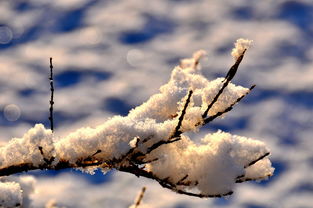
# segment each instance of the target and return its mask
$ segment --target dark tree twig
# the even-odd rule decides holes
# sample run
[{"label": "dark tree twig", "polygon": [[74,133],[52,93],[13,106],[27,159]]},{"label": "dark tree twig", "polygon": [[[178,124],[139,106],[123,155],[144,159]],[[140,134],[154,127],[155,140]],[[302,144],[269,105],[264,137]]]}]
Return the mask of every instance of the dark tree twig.
[{"label": "dark tree twig", "polygon": [[51,93],[50,102],[50,106],[49,110],[50,114],[49,116],[50,124],[52,132],[53,132],[54,128],[53,121],[54,123],[53,118],[53,112],[54,96],[54,92],[53,75],[53,70],[52,57],[50,57],[50,78],[49,76],[50,84],[50,89]]},{"label": "dark tree twig", "polygon": [[203,114],[202,117],[204,120],[207,116],[209,111],[212,107],[217,101],[220,96],[223,92],[226,87],[227,87],[229,83],[234,77],[243,58],[246,50],[243,51],[243,52],[238,58],[235,63],[229,70],[223,81],[224,82],[222,87],[216,95]]},{"label": "dark tree twig", "polygon": [[188,178],[188,174],[186,175],[177,182],[176,185],[184,185],[185,183],[183,181]]},{"label": "dark tree twig", "polygon": [[141,191],[135,202],[134,207],[134,208],[138,208],[138,207],[140,204],[143,198],[144,194],[146,190],[146,187],[143,187],[141,190]]},{"label": "dark tree twig", "polygon": [[253,165],[257,162],[261,160],[271,154],[268,152],[264,154],[256,159],[252,161],[248,164],[243,167],[246,168]]},{"label": "dark tree twig", "polygon": [[181,132],[180,129],[182,125],[183,120],[186,113],[186,110],[190,102],[193,92],[191,89],[188,93],[188,95],[183,108],[181,112],[181,114],[178,120],[178,122],[174,130],[174,131],[170,137],[166,140],[162,140],[154,144],[150,147],[147,148],[147,150],[146,154],[148,154],[152,152],[152,151],[156,149],[160,146],[164,144],[167,144],[175,142],[180,140],[181,139],[180,135],[182,134],[182,130]]},{"label": "dark tree twig", "polygon": [[[207,124],[215,119],[220,116],[232,110],[234,105],[241,101],[244,97],[252,91],[256,85],[252,85],[249,89],[249,91],[245,94],[240,97],[233,103],[228,107],[222,111],[218,112],[214,115],[208,117],[204,119],[202,125],[203,125]],[[197,124],[199,125],[202,123]]]},{"label": "dark tree twig", "polygon": [[192,94],[193,94],[193,92],[191,89],[188,94],[188,96],[185,103],[180,116],[179,119],[178,123],[172,136],[170,137],[173,138],[178,137],[182,132],[181,133],[180,129],[182,125],[183,120],[186,113],[186,110],[190,102]]},{"label": "dark tree twig", "polygon": [[249,181],[255,181],[264,179],[266,177],[271,177],[272,175],[273,174],[268,174],[268,175],[264,177],[264,176],[257,178],[243,178],[245,177],[238,178],[236,179],[236,183],[241,183]]},{"label": "dark tree twig", "polygon": [[[266,153],[260,156],[256,159],[252,161],[248,164],[244,166],[245,169],[253,165],[259,161],[270,155],[269,151],[268,153],[267,151]],[[257,178],[245,178],[245,175],[240,175],[242,176],[238,176],[236,179],[236,183],[240,183],[253,180],[259,180],[265,177]],[[272,176],[270,175],[266,176],[268,177]]]}]

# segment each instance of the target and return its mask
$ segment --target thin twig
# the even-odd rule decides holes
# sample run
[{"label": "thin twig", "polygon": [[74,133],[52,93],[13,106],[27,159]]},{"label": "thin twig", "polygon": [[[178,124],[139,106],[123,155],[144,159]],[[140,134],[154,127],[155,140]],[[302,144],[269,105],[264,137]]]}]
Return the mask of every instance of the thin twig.
[{"label": "thin twig", "polygon": [[49,117],[51,130],[52,132],[54,131],[54,127],[53,112],[54,96],[54,92],[53,75],[53,70],[52,57],[50,57],[50,78],[49,76],[50,84],[50,89],[51,93],[50,102],[50,109],[49,107],[50,115]]},{"label": "thin twig", "polygon": [[223,81],[224,82],[222,87],[216,95],[203,114],[202,117],[204,120],[207,116],[209,111],[212,107],[217,101],[220,96],[223,92],[226,87],[227,87],[229,83],[233,78],[235,75],[242,60],[244,56],[246,50],[243,51],[243,52],[238,58],[235,63],[229,70]]},{"label": "thin twig", "polygon": [[172,136],[170,137],[173,138],[178,137],[182,132],[181,133],[180,129],[182,125],[183,120],[186,113],[186,110],[190,102],[192,94],[193,94],[193,92],[191,89],[188,94],[188,96],[185,103],[180,116],[178,122],[178,123]]},{"label": "thin twig", "polygon": [[274,174],[268,174],[268,175],[260,177],[254,178],[243,178],[245,177],[238,178],[236,179],[236,183],[241,183],[249,181],[254,181],[261,180],[267,177],[270,177]]},{"label": "thin twig", "polygon": [[186,175],[177,182],[176,185],[184,185],[185,183],[183,181],[188,178],[188,174]]},{"label": "thin twig", "polygon": [[200,125],[200,124],[204,125],[212,121],[216,118],[232,110],[234,105],[241,101],[241,100],[253,90],[256,85],[252,85],[249,89],[249,91],[245,94],[238,98],[237,100],[224,110],[216,113],[215,115],[209,116],[209,117],[204,119],[203,123],[199,123],[198,125]]},{"label": "thin twig", "polygon": [[164,144],[167,144],[175,142],[180,140],[181,139],[180,136],[182,133],[182,131],[180,131],[181,126],[184,119],[184,117],[186,113],[187,108],[191,100],[191,95],[192,97],[193,91],[191,90],[189,90],[186,101],[183,108],[181,112],[181,114],[178,120],[178,122],[171,136],[166,140],[162,140],[156,143],[155,143],[151,146],[147,148],[147,150],[146,154],[148,154],[159,147],[160,146]]},{"label": "thin twig", "polygon": [[47,165],[49,165],[54,161],[55,157],[53,155],[52,157],[48,159],[49,158],[46,158],[45,154],[44,156],[43,147],[42,146],[38,146],[38,148],[43,158],[43,159]]},{"label": "thin twig", "polygon": [[[245,175],[240,175],[242,176],[238,176],[236,179],[236,183],[240,183],[253,180],[259,180],[263,178],[264,178],[266,177],[252,178],[245,178]],[[271,153],[267,152],[256,159],[252,161],[243,167],[245,168],[245,169],[253,165],[259,161],[270,155],[270,154]],[[266,176],[269,177],[273,174]]]},{"label": "thin twig", "polygon": [[252,161],[248,164],[243,167],[246,168],[253,165],[257,162],[263,159],[269,155],[271,154],[268,152],[263,155]]},{"label": "thin twig", "polygon": [[178,141],[182,138],[179,137],[174,138],[169,140],[162,140],[156,143],[154,143],[154,144],[147,148],[146,154],[148,154],[152,152],[154,150],[161,146],[161,145],[168,144]]},{"label": "thin twig", "polygon": [[93,157],[98,154],[102,152],[101,150],[97,150],[96,152],[84,159],[84,161],[92,161]]},{"label": "thin twig", "polygon": [[143,198],[144,194],[146,190],[146,187],[143,187],[141,190],[141,191],[135,202],[134,207],[135,208],[137,208],[140,204]]}]

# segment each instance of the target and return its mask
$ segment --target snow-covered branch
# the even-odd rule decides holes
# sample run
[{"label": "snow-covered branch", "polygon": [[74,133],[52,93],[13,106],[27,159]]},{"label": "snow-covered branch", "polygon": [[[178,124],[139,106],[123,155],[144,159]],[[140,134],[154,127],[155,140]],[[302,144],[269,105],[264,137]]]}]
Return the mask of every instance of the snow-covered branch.
[{"label": "snow-covered branch", "polygon": [[[41,124],[37,124],[21,138],[14,138],[7,145],[0,148],[0,176],[4,176],[36,169],[50,169],[79,168],[89,171],[97,168],[106,169],[115,169],[155,180],[162,186],[181,194],[199,197],[219,197],[231,194],[235,183],[251,180],[260,180],[272,175],[273,169],[268,158],[269,150],[263,142],[220,131],[205,136],[200,143],[196,143],[184,133],[192,131],[196,131],[216,118],[230,111],[233,107],[238,102],[253,89],[234,85],[231,81],[237,70],[251,41],[239,39],[232,53],[236,61],[225,77],[210,81],[203,76],[198,62],[205,52],[201,51],[194,54],[193,58],[183,60],[180,66],[175,67],[168,83],[162,86],[159,93],[152,96],[144,103],[129,112],[128,116],[114,116],[105,123],[94,128],[87,127],[78,130],[59,140],[55,138],[51,130],[47,129]],[[0,184],[0,190],[4,188],[4,184]]]}]

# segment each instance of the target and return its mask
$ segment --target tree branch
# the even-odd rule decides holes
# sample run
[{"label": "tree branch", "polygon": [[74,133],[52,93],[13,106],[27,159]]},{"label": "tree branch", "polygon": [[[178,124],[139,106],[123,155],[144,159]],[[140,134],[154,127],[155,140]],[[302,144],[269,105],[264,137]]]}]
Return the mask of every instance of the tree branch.
[{"label": "tree branch", "polygon": [[49,76],[50,84],[50,89],[51,93],[50,102],[49,101],[50,105],[49,111],[50,113],[49,117],[51,130],[54,131],[53,111],[54,97],[54,92],[53,75],[53,70],[52,57],[50,57],[50,78]]},{"label": "tree branch", "polygon": [[192,94],[193,94],[193,92],[191,89],[189,92],[185,103],[180,116],[178,120],[178,123],[172,136],[170,137],[173,138],[178,137],[180,136],[182,132],[181,133],[180,129],[182,125],[182,123],[184,119],[185,113],[186,115],[186,110],[190,102]]},{"label": "tree branch", "polygon": [[234,192],[232,191],[230,191],[226,193],[218,194],[206,194],[196,193],[185,191],[181,189],[178,189],[177,186],[169,181],[168,178],[162,179],[161,179],[156,176],[151,172],[149,172],[143,169],[141,169],[135,166],[126,166],[128,167],[123,166],[117,169],[120,171],[130,173],[135,175],[138,177],[143,177],[155,180],[163,187],[171,190],[177,193],[186,195],[191,196],[202,198],[206,198],[221,197],[225,196],[230,195]]},{"label": "tree branch", "polygon": [[136,200],[133,206],[130,207],[132,208],[138,208],[138,207],[140,204],[142,200],[146,190],[146,187],[143,187],[141,190],[141,191],[136,199]]},{"label": "tree branch", "polygon": [[[207,124],[215,119],[220,116],[232,110],[234,105],[241,101],[241,100],[253,90],[256,85],[254,85],[250,87],[248,92],[240,97],[233,103],[228,107],[222,111],[219,112],[214,115],[208,117],[204,119],[202,125],[203,125]],[[201,124],[200,122],[199,124]]]},{"label": "tree branch", "polygon": [[244,56],[246,50],[243,51],[243,52],[236,61],[235,63],[229,70],[223,81],[224,82],[222,87],[216,95],[203,114],[202,117],[204,120],[207,116],[209,111],[212,107],[217,101],[220,96],[223,92],[226,87],[227,87],[229,83],[233,78],[235,75],[242,60]]},{"label": "tree branch", "polygon": [[[180,142],[177,147],[171,146],[175,152],[172,156],[178,158],[176,162],[183,164],[183,167],[174,165],[175,169],[164,178],[162,172],[164,167],[170,168],[171,162],[162,167],[162,162],[171,156],[170,152],[164,153],[163,150],[152,155],[151,152],[158,149],[162,145],[176,142],[181,140],[183,132],[191,130],[198,130],[197,126],[207,124],[216,118],[232,110],[234,105],[242,100],[255,86],[250,87],[247,93],[239,97],[235,94],[237,99],[235,102],[226,104],[227,108],[210,116],[208,116],[210,110],[222,94],[235,75],[246,51],[244,50],[230,69],[222,82],[222,86],[204,112],[189,115],[196,115],[196,119],[203,121],[190,128],[183,128],[183,124],[193,94],[193,90],[189,90],[185,98],[179,117],[169,119],[168,114],[164,123],[160,123],[157,119],[152,120],[149,115],[158,115],[150,112],[146,105],[139,110],[139,115],[148,115],[147,119],[141,117],[137,120],[132,117],[114,117],[108,125],[104,125],[93,131],[91,137],[89,129],[85,135],[83,130],[62,139],[55,145],[50,131],[46,131],[44,127],[39,127],[34,130],[30,130],[31,136],[27,134],[20,140],[15,140],[6,148],[0,149],[4,151],[3,158],[4,163],[0,165],[0,176],[3,176],[38,169],[52,169],[56,170],[70,168],[109,168],[133,174],[139,177],[143,177],[155,180],[163,187],[171,190],[177,193],[201,198],[226,196],[232,194],[231,185],[226,188],[212,190],[202,189],[204,181],[194,177],[194,171],[203,171],[193,165],[192,158],[204,158],[206,154],[210,154],[210,147],[206,146],[198,148],[197,144],[187,141],[188,137]],[[167,111],[166,107],[155,110],[162,110],[161,117],[164,109],[170,116],[173,112],[177,112],[178,94],[174,96],[162,92],[156,96],[163,98],[159,99],[152,98],[153,102],[160,101],[164,101],[173,104],[173,109]],[[52,132],[53,130],[53,108],[54,100],[53,71],[52,58],[50,58],[50,88],[51,92],[50,103],[50,114],[49,118]],[[255,155],[256,159],[241,167],[243,169],[255,164],[269,155],[269,152],[259,157],[259,152],[264,152],[265,146],[259,145],[259,150]],[[14,161],[8,156],[13,148],[17,146],[21,148],[16,152],[20,154],[26,152],[30,154],[20,159],[19,162]],[[175,81],[170,83],[176,83],[173,87],[178,89],[176,93],[180,92],[181,89],[185,90],[186,86],[177,84],[179,79],[175,80],[177,74],[173,74],[171,78]],[[234,178],[234,182],[240,182],[256,179],[251,178],[247,178],[243,175]],[[201,97],[204,87],[196,90],[194,99]],[[189,110],[197,113],[201,106],[189,107]],[[183,75],[192,81],[194,74],[186,74]],[[217,176],[214,171],[206,175],[208,178]],[[188,160],[192,164],[186,169],[184,159]],[[197,67],[199,56],[195,56],[196,58],[193,67]],[[186,145],[193,144],[193,150],[189,150]],[[216,190],[225,190],[217,194],[204,194],[207,193],[216,193]],[[86,137],[93,142],[90,146]],[[229,155],[230,161],[234,163],[232,156]],[[193,152],[185,154],[186,149]],[[174,70],[173,73],[179,73],[179,70]],[[193,157],[182,159],[179,157]],[[174,127],[173,129],[168,129],[169,126]],[[176,171],[181,171],[178,176]],[[193,191],[198,188],[198,193]],[[159,103],[153,103],[155,107]],[[110,148],[116,148],[113,152]],[[234,136],[234,142],[239,142],[237,141]],[[50,139],[48,142],[43,139]],[[24,148],[24,144],[29,145]],[[164,158],[163,154],[168,154]],[[198,83],[192,83],[191,86]],[[203,161],[207,164],[207,160]]]},{"label": "tree branch", "polygon": [[187,98],[185,102],[184,106],[181,112],[181,114],[178,120],[178,122],[173,133],[172,134],[169,139],[165,140],[162,140],[154,144],[150,147],[147,150],[147,154],[151,153],[152,151],[156,149],[160,146],[164,144],[167,144],[175,142],[180,140],[181,139],[180,136],[182,133],[182,131],[180,131],[181,126],[184,119],[185,113],[186,115],[186,110],[191,100],[191,95],[192,97],[193,92],[191,89],[188,93]]}]

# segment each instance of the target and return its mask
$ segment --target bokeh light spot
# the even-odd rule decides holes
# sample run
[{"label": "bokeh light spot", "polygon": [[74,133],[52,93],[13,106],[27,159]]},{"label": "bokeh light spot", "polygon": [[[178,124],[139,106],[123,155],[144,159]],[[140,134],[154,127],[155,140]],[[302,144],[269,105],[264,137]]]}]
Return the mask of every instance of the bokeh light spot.
[{"label": "bokeh light spot", "polygon": [[10,43],[13,38],[13,34],[12,30],[9,27],[5,26],[0,26],[0,44],[6,44]]},{"label": "bokeh light spot", "polygon": [[144,54],[141,50],[137,49],[132,49],[128,51],[127,56],[127,61],[130,65],[134,67],[138,66],[143,62],[144,58]]},{"label": "bokeh light spot", "polygon": [[4,112],[3,110],[4,116],[8,121],[14,121],[18,120],[21,114],[21,110],[20,109],[17,105],[13,104],[9,104],[4,107]]}]

